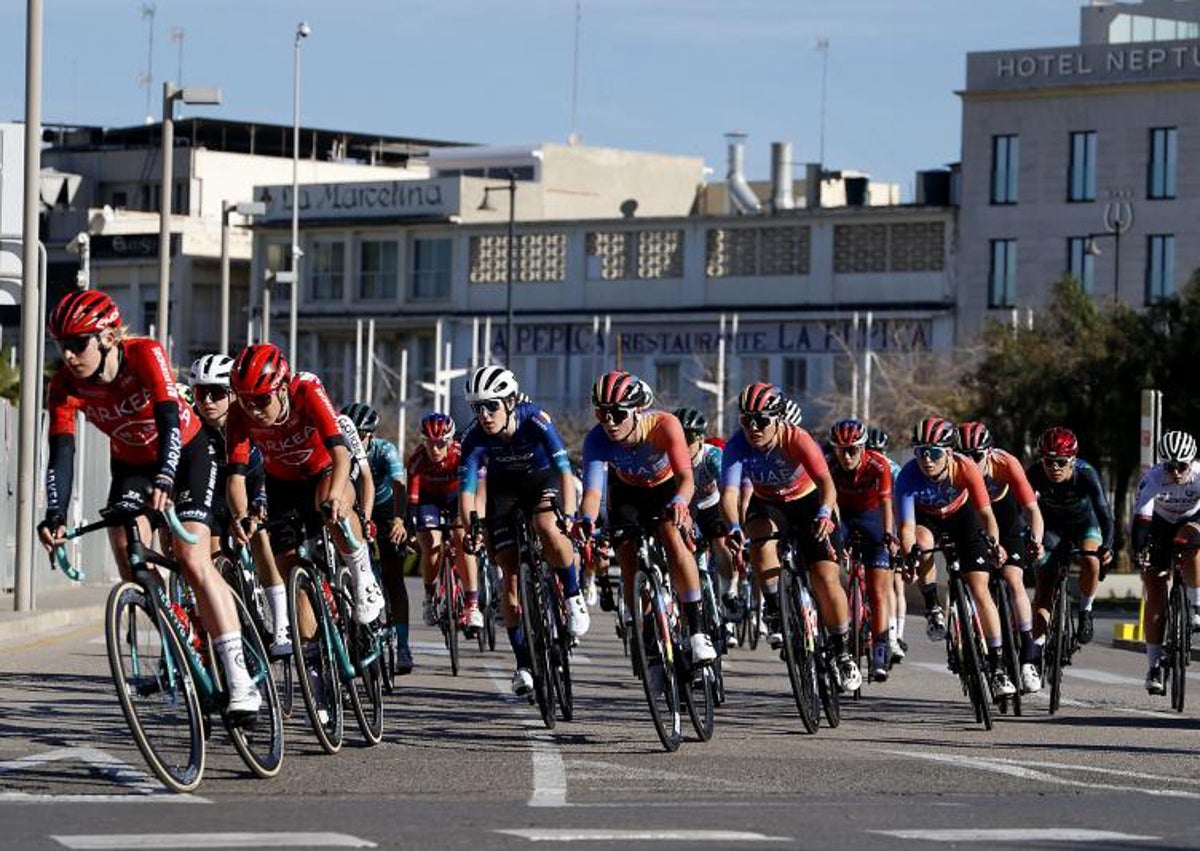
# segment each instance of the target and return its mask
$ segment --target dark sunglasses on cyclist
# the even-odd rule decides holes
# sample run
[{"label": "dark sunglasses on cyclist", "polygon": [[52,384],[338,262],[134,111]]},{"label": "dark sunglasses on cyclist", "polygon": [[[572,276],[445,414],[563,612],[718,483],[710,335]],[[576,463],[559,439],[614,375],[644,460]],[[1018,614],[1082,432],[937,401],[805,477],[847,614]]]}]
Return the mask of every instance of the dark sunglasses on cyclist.
[{"label": "dark sunglasses on cyclist", "polygon": [[936,461],[942,459],[946,454],[947,450],[941,447],[933,446],[918,446],[914,448],[914,456],[919,459]]},{"label": "dark sunglasses on cyclist", "polygon": [[483,400],[485,401],[473,402],[470,407],[473,413],[477,415],[483,412],[490,414],[497,414],[503,405],[502,400]]},{"label": "dark sunglasses on cyclist", "polygon": [[441,449],[449,445],[449,441],[445,439],[439,439],[435,440],[427,437],[425,439],[427,443],[433,447]]},{"label": "dark sunglasses on cyclist", "polygon": [[86,334],[77,336],[56,339],[56,342],[62,352],[69,353],[77,356],[83,353],[89,346],[92,339],[98,339],[98,334]]},{"label": "dark sunglasses on cyclist", "polygon": [[1043,458],[1042,463],[1054,469],[1063,469],[1067,468],[1073,464],[1074,460],[1073,458]]},{"label": "dark sunglasses on cyclist", "polygon": [[268,407],[275,396],[274,391],[260,394],[238,394],[238,401],[245,407],[257,410],[263,410]]},{"label": "dark sunglasses on cyclist", "polygon": [[198,401],[210,400],[216,402],[222,401],[228,397],[230,392],[227,388],[214,385],[200,385],[193,387],[194,398]]},{"label": "dark sunglasses on cyclist", "polygon": [[1191,466],[1189,462],[1181,462],[1166,462],[1165,466],[1168,471],[1177,475],[1185,473]]},{"label": "dark sunglasses on cyclist", "polygon": [[772,424],[775,419],[772,415],[759,413],[741,415],[740,420],[743,425],[760,431],[764,430]]},{"label": "dark sunglasses on cyclist", "polygon": [[862,449],[862,447],[858,445],[850,445],[846,446],[839,446],[835,447],[837,452],[847,457],[853,457],[858,455]]},{"label": "dark sunglasses on cyclist", "polygon": [[602,422],[607,421],[615,425],[623,423],[629,416],[631,412],[629,409],[619,406],[611,405],[609,406],[599,406],[595,407],[594,412],[597,419]]}]

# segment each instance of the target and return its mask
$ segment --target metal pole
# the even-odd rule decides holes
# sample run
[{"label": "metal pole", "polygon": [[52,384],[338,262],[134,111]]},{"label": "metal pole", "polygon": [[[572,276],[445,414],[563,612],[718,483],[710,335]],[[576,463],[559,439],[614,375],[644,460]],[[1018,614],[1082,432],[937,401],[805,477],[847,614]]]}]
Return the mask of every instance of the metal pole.
[{"label": "metal pole", "polygon": [[80,267],[77,285],[80,289],[86,289],[90,288],[90,236],[82,240],[80,246]]},{"label": "metal pole", "polygon": [[867,311],[865,323],[866,339],[864,353],[863,373],[864,377],[863,384],[863,409],[862,418],[864,422],[869,422],[870,418],[871,394],[871,384],[872,376],[871,361],[872,357],[870,337],[873,321],[873,311]]},{"label": "metal pole", "polygon": [[489,315],[485,317],[484,326],[484,334],[485,342],[483,354],[483,365],[487,366],[492,364],[492,349],[493,345],[492,338],[492,317]]},{"label": "metal pole", "polygon": [[397,445],[402,459],[406,458],[407,403],[408,397],[408,351],[407,346],[401,350],[400,365],[400,377]]},{"label": "metal pole", "polygon": [[229,341],[230,303],[230,258],[229,235],[229,214],[235,205],[222,201],[221,247],[220,288],[220,312],[219,353],[228,355]]},{"label": "metal pole", "polygon": [[612,323],[610,314],[606,314],[604,320],[604,345],[603,349],[604,355],[604,362],[602,371],[607,369],[608,363],[607,359],[611,338]]},{"label": "metal pole", "polygon": [[848,353],[851,364],[851,416],[857,416],[859,400],[859,369],[854,350],[859,327],[859,314],[856,310],[852,315],[852,330]]},{"label": "metal pole", "polygon": [[270,314],[271,290],[270,286],[264,286],[262,293],[262,323],[260,344],[266,344],[270,342],[269,336],[270,332]]},{"label": "metal pole", "polygon": [[21,373],[19,397],[19,423],[14,591],[14,611],[27,611],[33,608],[33,552],[36,546],[34,515],[36,503],[35,488],[39,414],[37,399],[41,383],[39,343],[43,312],[38,245],[40,203],[42,66],[43,12],[41,0],[27,0],[25,115],[24,153],[25,158],[24,185],[21,335]]},{"label": "metal pole", "polygon": [[292,184],[292,214],[291,235],[292,261],[291,270],[294,276],[290,297],[289,320],[289,359],[293,365],[296,361],[298,329],[298,308],[300,280],[300,259],[302,255],[299,244],[298,227],[298,171],[300,128],[300,42],[310,33],[306,23],[301,23],[297,29],[294,47],[293,90],[293,151]]},{"label": "metal pole", "polygon": [[1119,225],[1114,231],[1114,306],[1119,303],[1120,254],[1121,236],[1122,231]]},{"label": "metal pole", "polygon": [[472,374],[478,369],[479,363],[479,317],[475,315],[472,319],[472,345],[470,362],[470,366]]},{"label": "metal pole", "polygon": [[354,400],[358,401],[362,399],[363,346],[363,319],[356,319],[355,369],[354,382]]},{"label": "metal pole", "polygon": [[367,362],[365,392],[366,401],[370,404],[373,399],[373,394],[375,363],[375,319],[371,318],[368,322],[367,339]]},{"label": "metal pole", "polygon": [[169,339],[170,222],[173,188],[173,106],[176,89],[170,82],[163,82],[161,149],[161,161],[159,227],[158,297],[156,323],[159,342],[167,348]]},{"label": "metal pole", "polygon": [[509,213],[507,233],[506,320],[505,354],[506,360],[505,367],[513,369],[513,356],[516,351],[513,339],[513,295],[515,254],[516,250],[515,241],[515,202],[516,180],[514,172],[510,172],[508,189],[509,195]]},{"label": "metal pole", "polygon": [[717,408],[714,420],[717,424],[721,437],[726,433],[725,424],[726,363],[726,315],[721,313],[719,327],[717,372],[716,381],[717,387],[716,402]]},{"label": "metal pole", "polygon": [[[442,398],[442,407],[438,409],[444,413],[449,413],[451,404],[451,380],[448,376],[443,383],[439,378],[436,383],[441,390]],[[447,372],[452,369],[452,342],[448,341],[444,343],[444,352],[443,362],[444,368]]]},{"label": "metal pole", "polygon": [[442,362],[443,348],[443,319],[438,319],[435,325],[434,366],[434,371],[433,384],[435,388],[434,393],[433,408],[436,412],[442,410],[440,406],[440,394],[441,396],[439,376],[444,367]]}]

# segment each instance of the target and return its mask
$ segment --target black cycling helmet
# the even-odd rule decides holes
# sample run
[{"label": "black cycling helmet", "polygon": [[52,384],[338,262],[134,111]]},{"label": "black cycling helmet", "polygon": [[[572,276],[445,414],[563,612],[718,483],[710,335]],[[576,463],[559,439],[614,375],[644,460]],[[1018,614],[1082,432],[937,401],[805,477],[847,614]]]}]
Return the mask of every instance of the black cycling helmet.
[{"label": "black cycling helmet", "polygon": [[368,404],[361,402],[354,402],[343,407],[340,412],[352,421],[357,431],[364,433],[374,433],[378,428],[380,421],[380,414]]},{"label": "black cycling helmet", "polygon": [[707,419],[700,411],[690,408],[680,408],[673,411],[674,415],[679,421],[685,434],[694,439],[695,436],[703,437],[707,434],[708,424]]}]

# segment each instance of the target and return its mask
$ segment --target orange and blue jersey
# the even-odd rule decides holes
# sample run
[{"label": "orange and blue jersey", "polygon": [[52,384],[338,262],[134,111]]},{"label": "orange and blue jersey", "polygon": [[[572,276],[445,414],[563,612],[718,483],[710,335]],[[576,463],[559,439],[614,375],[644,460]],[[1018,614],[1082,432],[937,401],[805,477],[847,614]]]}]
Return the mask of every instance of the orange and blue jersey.
[{"label": "orange and blue jersey", "polygon": [[691,469],[692,461],[682,429],[677,418],[666,412],[651,410],[642,413],[638,419],[636,438],[629,442],[617,442],[611,439],[600,425],[594,426],[585,438],[583,452],[585,490],[602,490],[606,482],[607,470],[611,469],[621,482],[636,487],[651,488],[672,480],[676,473]]},{"label": "orange and blue jersey", "polygon": [[925,475],[915,458],[904,465],[895,485],[895,498],[898,524],[918,521],[917,515],[925,515],[940,520],[949,517],[969,502],[977,510],[990,507],[990,499],[981,471],[972,459],[958,453],[952,453],[945,473],[937,479],[931,479]]},{"label": "orange and blue jersey", "polygon": [[1020,463],[1015,456],[1005,450],[994,448],[990,450],[990,461],[986,468],[980,463],[981,471],[986,469],[984,477],[991,502],[999,502],[1011,491],[1020,507],[1028,507],[1036,504],[1037,498]]},{"label": "orange and blue jersey", "polygon": [[754,448],[740,431],[729,439],[723,452],[721,484],[722,488],[741,488],[744,479],[750,483],[756,497],[775,502],[789,502],[806,496],[817,488],[816,479],[827,477],[829,473],[828,466],[819,446],[802,427],[780,424],[781,433],[777,444],[767,451]]}]

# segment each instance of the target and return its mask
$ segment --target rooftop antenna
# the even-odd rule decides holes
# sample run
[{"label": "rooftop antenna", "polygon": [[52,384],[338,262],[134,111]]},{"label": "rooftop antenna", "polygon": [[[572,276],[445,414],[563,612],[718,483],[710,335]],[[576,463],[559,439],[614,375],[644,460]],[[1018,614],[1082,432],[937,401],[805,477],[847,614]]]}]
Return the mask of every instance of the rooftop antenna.
[{"label": "rooftop antenna", "polygon": [[183,87],[183,61],[185,30],[181,27],[176,26],[170,28],[169,35],[170,42],[178,45],[178,66],[176,84],[177,87]]},{"label": "rooftop antenna", "polygon": [[152,106],[153,82],[153,72],[152,68],[154,19],[156,12],[156,8],[153,2],[144,2],[141,7],[141,18],[148,21],[148,48],[146,72],[138,77],[139,83],[146,88],[146,100],[145,123],[149,124],[153,123]]},{"label": "rooftop antenna", "polygon": [[576,0],[575,7],[575,21],[573,67],[571,107],[571,131],[568,138],[569,145],[579,145],[581,138],[578,129],[578,94],[581,21],[582,17],[581,10],[582,0]]},{"label": "rooftop antenna", "polygon": [[822,54],[821,92],[820,103],[820,122],[819,161],[823,167],[826,163],[825,156],[826,99],[826,90],[828,56],[830,44],[829,39],[824,36],[817,39],[815,47],[816,51]]}]

